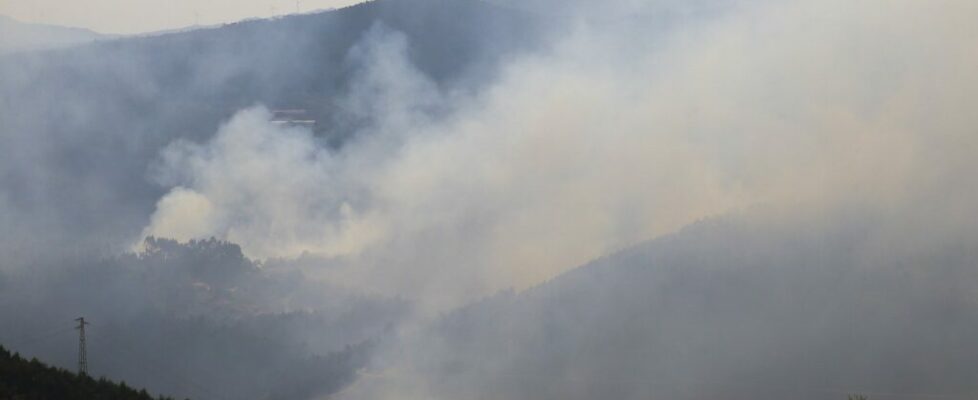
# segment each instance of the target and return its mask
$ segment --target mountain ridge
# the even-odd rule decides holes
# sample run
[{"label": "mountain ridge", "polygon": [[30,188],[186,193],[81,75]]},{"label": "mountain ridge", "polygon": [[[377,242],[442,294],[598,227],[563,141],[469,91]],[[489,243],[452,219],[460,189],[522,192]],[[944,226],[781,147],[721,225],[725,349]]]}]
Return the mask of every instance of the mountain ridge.
[{"label": "mountain ridge", "polygon": [[[927,247],[895,246],[892,254],[878,254],[875,248],[890,219],[839,211],[829,218],[789,217],[773,224],[756,212],[704,219],[672,234],[607,255],[522,292],[505,291],[446,314],[421,335],[403,346],[422,349],[402,367],[437,383],[433,393],[452,398],[467,398],[474,393],[489,393],[499,398],[586,399],[601,395],[624,399],[659,397],[680,399],[781,397],[821,399],[864,391],[895,394],[872,396],[884,400],[914,393],[940,393],[956,400],[978,390],[965,371],[978,362],[978,351],[964,351],[968,335],[978,333],[978,316],[968,312],[968,299],[978,278],[964,247],[929,259]],[[954,335],[932,331],[929,326],[956,326]],[[877,367],[881,361],[889,363],[885,373]]]},{"label": "mountain ridge", "polygon": [[55,25],[23,22],[11,17],[0,15],[0,56],[11,53],[58,49],[87,44],[113,39],[119,36],[99,33],[85,28],[67,27]]}]

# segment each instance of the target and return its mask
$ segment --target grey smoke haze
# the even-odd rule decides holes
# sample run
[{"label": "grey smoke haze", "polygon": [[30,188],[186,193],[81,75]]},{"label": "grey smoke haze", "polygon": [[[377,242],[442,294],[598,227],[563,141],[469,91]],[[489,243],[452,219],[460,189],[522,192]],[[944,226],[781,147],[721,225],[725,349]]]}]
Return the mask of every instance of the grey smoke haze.
[{"label": "grey smoke haze", "polygon": [[978,328],[975,306],[975,235],[934,243],[922,236],[888,238],[891,229],[900,229],[901,217],[857,208],[818,218],[755,212],[703,221],[674,234],[603,258],[521,294],[503,293],[453,312],[417,333],[407,334],[386,349],[360,381],[341,395],[343,399],[412,398],[515,398],[562,399],[615,398],[731,399],[776,398],[821,399],[843,398],[854,392],[881,399],[973,398],[976,388],[973,370],[978,354],[970,343]]},{"label": "grey smoke haze", "polygon": [[[357,331],[311,353],[325,358],[352,353],[333,344],[377,343],[335,375],[339,384],[292,397],[337,396],[350,399],[417,398],[840,398],[849,392],[869,392],[872,398],[974,397],[978,356],[968,341],[978,330],[975,300],[978,236],[975,218],[976,102],[978,57],[973,42],[978,6],[966,1],[798,1],[786,2],[623,2],[573,5],[552,21],[538,20],[543,1],[525,21],[509,8],[499,20],[551,25],[525,36],[533,46],[497,32],[470,43],[493,43],[463,56],[475,66],[450,62],[468,42],[449,35],[417,35],[424,12],[403,19],[364,18],[355,35],[327,57],[342,73],[303,66],[301,52],[268,44],[270,58],[213,55],[188,74],[204,82],[218,81],[231,98],[185,133],[132,138],[126,179],[139,183],[139,194],[113,188],[120,180],[103,178],[113,165],[86,171],[97,184],[71,200],[92,205],[108,192],[123,195],[77,229],[96,228],[104,217],[125,217],[108,235],[111,248],[143,250],[147,235],[186,240],[216,237],[242,246],[236,258],[256,267],[252,287],[261,288],[281,272],[296,281],[271,294],[258,289],[206,314],[208,325],[232,315],[228,330],[247,336],[246,324],[268,314],[309,310],[332,322],[347,314],[359,323],[309,323],[284,332],[284,367],[303,365],[302,342],[334,330]],[[41,239],[76,232],[36,216],[66,207],[49,193],[65,193],[37,181],[76,181],[61,169],[44,167],[42,175],[3,170],[0,209],[6,232],[27,230]],[[302,104],[330,104],[316,116],[328,126],[309,129],[275,123],[271,111],[285,99]],[[69,155],[76,145],[44,147],[18,131],[34,122],[15,118],[4,124],[4,140],[21,150],[10,164],[26,170],[33,150],[62,149]],[[318,311],[334,300],[308,295],[294,307],[292,294],[350,292],[349,309]],[[289,95],[322,72],[339,83],[318,85],[300,101]],[[140,133],[197,108],[173,106],[169,119],[150,119]],[[197,283],[198,277],[163,286],[178,293]],[[212,99],[188,87],[173,98]],[[22,278],[0,274],[0,289]],[[395,6],[380,1],[353,11]],[[12,250],[32,241],[3,240]],[[469,3],[427,1],[434,8]],[[121,85],[141,87],[138,73]],[[83,164],[100,152],[91,150],[76,161]],[[31,198],[54,205],[31,209]],[[187,316],[170,310],[163,321]],[[163,89],[147,87],[147,98]]]},{"label": "grey smoke haze", "polygon": [[154,166],[162,162],[161,150],[174,141],[207,141],[234,112],[260,103],[279,108],[307,108],[308,117],[321,121],[312,129],[317,144],[338,148],[374,117],[355,113],[348,87],[363,66],[354,47],[377,25],[395,29],[414,43],[405,51],[412,65],[438,84],[471,91],[485,83],[502,60],[533,45],[531,18],[475,2],[422,1],[375,2],[335,12],[237,24],[213,29],[128,39],[55,51],[0,56],[0,270],[0,344],[70,369],[76,352],[69,321],[83,314],[93,323],[90,332],[91,372],[148,388],[151,392],[198,398],[270,398],[303,399],[337,391],[351,381],[376,343],[405,318],[410,302],[315,278],[303,271],[311,265],[324,269],[331,261],[310,258],[259,260],[246,258],[235,244],[207,240],[178,243],[159,239],[128,253],[170,186],[160,186]]},{"label": "grey smoke haze", "polygon": [[111,253],[126,250],[145,225],[157,201],[167,189],[149,179],[150,167],[164,146],[180,138],[204,142],[236,111],[260,103],[272,108],[306,108],[309,118],[319,120],[314,132],[333,146],[339,146],[364,119],[343,111],[339,99],[358,69],[356,62],[346,63],[348,50],[376,23],[382,23],[413,38],[409,53],[412,63],[439,84],[471,89],[488,80],[498,64],[515,53],[532,48],[535,28],[531,18],[472,2],[416,0],[373,2],[335,12],[235,24],[219,28],[152,37],[135,38],[57,51],[20,54],[0,58],[0,130],[0,182],[5,254],[31,259],[65,247],[102,248]]},{"label": "grey smoke haze", "polygon": [[[527,287],[615,249],[668,233],[696,220],[759,203],[799,204],[801,214],[840,204],[870,204],[878,208],[903,207],[929,192],[970,160],[971,129],[967,121],[951,121],[966,115],[968,76],[951,79],[975,63],[964,32],[954,33],[956,9],[898,3],[887,7],[851,6],[841,13],[832,5],[803,2],[732,10],[724,16],[696,17],[670,31],[634,26],[581,25],[547,52],[508,63],[497,83],[471,97],[439,89],[407,61],[403,36],[376,27],[360,46],[365,67],[352,86],[350,108],[378,118],[350,144],[337,151],[317,143],[309,133],[277,129],[260,110],[242,111],[205,145],[174,144],[165,151],[162,171],[178,188],[163,197],[145,234],[190,238],[216,235],[242,244],[245,252],[258,257],[290,257],[307,252],[327,257],[343,257],[359,284],[413,297],[458,295],[460,301],[508,287]],[[447,117],[432,119],[430,109],[453,108]],[[906,28],[907,14],[920,21]]]}]

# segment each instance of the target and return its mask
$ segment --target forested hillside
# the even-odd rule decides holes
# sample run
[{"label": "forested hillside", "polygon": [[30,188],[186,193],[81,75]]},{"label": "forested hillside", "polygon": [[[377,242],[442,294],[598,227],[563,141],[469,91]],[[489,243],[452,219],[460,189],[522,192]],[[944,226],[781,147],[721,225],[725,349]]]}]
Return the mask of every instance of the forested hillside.
[{"label": "forested hillside", "polygon": [[97,379],[58,368],[49,366],[35,359],[26,359],[0,346],[0,398],[12,400],[46,400],[50,399],[69,400],[87,400],[91,399],[108,400],[170,400],[170,397],[159,396],[154,398],[144,389],[139,390],[127,386],[124,382],[116,383],[103,377]]},{"label": "forested hillside", "polygon": [[[91,324],[87,330],[90,374],[105,374],[154,391],[190,398],[283,399],[305,399],[335,392],[354,379],[378,338],[404,315],[406,304],[308,281],[300,272],[261,265],[243,256],[239,246],[216,240],[184,242],[151,238],[142,252],[104,258],[77,257],[58,266],[36,265],[34,270],[0,273],[0,311],[5,325],[0,337],[13,350],[64,367],[74,365],[77,339],[71,336],[70,326],[77,315],[84,315]],[[68,328],[53,336],[41,333],[61,321]]]}]

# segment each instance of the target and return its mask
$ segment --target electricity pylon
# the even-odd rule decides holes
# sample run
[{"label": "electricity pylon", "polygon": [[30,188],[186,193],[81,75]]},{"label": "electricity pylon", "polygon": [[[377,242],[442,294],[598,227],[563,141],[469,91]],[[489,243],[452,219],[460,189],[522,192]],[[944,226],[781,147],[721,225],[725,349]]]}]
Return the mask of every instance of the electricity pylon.
[{"label": "electricity pylon", "polygon": [[86,347],[85,326],[91,324],[85,321],[84,317],[79,317],[74,321],[78,321],[78,325],[75,329],[79,330],[79,338],[78,361],[78,375],[87,375],[87,356]]}]

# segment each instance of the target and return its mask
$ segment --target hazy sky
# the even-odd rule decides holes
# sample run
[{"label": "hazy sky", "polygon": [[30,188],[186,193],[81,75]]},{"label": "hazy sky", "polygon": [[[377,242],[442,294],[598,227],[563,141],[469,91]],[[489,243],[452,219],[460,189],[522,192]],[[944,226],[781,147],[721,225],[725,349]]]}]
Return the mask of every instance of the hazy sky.
[{"label": "hazy sky", "polygon": [[140,33],[191,26],[197,23],[204,25],[231,22],[248,18],[269,16],[339,7],[361,2],[361,0],[210,0],[204,1],[186,0],[24,0],[0,0],[0,13],[22,21],[88,28],[103,33]]}]

